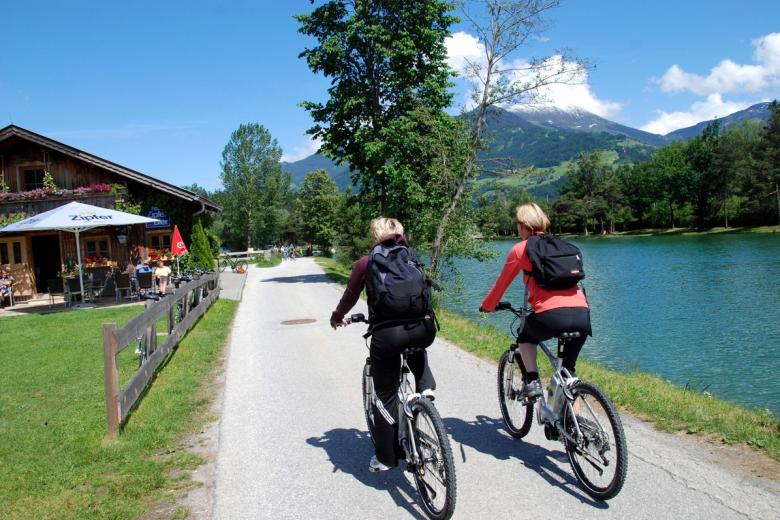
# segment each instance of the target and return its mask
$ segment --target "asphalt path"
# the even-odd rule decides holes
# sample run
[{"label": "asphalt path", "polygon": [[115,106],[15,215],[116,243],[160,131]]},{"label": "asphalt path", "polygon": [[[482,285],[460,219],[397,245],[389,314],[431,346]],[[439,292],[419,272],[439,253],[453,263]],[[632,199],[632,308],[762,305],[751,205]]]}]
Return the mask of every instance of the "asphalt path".
[{"label": "asphalt path", "polygon": [[[303,258],[268,269],[250,269],[231,337],[223,410],[220,427],[213,513],[217,519],[294,518],[338,519],[351,518],[425,518],[412,479],[399,469],[373,475],[366,469],[373,449],[366,430],[361,403],[361,370],[367,354],[361,324],[333,331],[327,321],[342,292],[311,259]],[[640,421],[622,414],[630,453],[627,480],[621,494],[607,502],[594,501],[579,488],[560,443],[546,440],[537,423],[522,442],[504,434],[496,396],[496,366],[438,339],[429,350],[430,362],[438,384],[436,403],[450,435],[457,472],[457,502],[455,519],[554,518],[717,519],[780,518],[780,489],[775,482],[754,479],[726,466],[712,462],[706,448],[669,434],[659,433]],[[314,319],[312,323],[285,325],[282,321]],[[353,312],[366,312],[365,303],[360,301]]]}]

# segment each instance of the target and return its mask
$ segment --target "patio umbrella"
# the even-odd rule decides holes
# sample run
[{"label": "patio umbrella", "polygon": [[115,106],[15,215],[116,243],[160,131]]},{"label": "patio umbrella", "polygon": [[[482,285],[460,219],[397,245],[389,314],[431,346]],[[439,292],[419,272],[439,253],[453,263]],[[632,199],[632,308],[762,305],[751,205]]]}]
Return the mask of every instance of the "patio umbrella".
[{"label": "patio umbrella", "polygon": [[177,264],[177,275],[179,272],[179,257],[183,254],[187,254],[188,250],[182,238],[177,225],[174,225],[174,229],[172,239],[172,244],[171,251],[172,255],[176,256]]},{"label": "patio umbrella", "polygon": [[81,203],[71,202],[67,204],[1,228],[0,232],[20,232],[46,230],[58,230],[72,232],[76,234],[76,241],[80,286],[83,300],[84,294],[82,263],[79,234],[86,230],[101,227],[119,226],[153,222],[158,222],[155,219]]}]

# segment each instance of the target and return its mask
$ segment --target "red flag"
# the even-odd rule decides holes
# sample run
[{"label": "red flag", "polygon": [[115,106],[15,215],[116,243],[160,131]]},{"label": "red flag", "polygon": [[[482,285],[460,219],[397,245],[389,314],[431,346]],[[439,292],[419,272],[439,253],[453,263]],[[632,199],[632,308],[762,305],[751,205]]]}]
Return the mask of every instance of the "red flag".
[{"label": "red flag", "polygon": [[172,255],[177,256],[188,253],[188,250],[182,238],[177,225],[175,224],[172,239],[172,244],[171,251]]}]

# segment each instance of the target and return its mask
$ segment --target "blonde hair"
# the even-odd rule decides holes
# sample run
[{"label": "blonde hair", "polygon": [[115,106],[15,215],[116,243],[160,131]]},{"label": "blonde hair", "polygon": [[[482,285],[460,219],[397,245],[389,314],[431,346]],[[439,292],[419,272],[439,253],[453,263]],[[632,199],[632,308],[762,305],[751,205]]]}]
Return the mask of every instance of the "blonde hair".
[{"label": "blonde hair", "polygon": [[377,217],[370,222],[370,233],[374,242],[377,242],[389,234],[396,234],[403,235],[404,231],[403,225],[397,220],[393,218]]},{"label": "blonde hair", "polygon": [[536,203],[527,203],[517,207],[516,214],[517,222],[528,229],[533,233],[546,231],[550,224],[550,221],[542,209]]}]

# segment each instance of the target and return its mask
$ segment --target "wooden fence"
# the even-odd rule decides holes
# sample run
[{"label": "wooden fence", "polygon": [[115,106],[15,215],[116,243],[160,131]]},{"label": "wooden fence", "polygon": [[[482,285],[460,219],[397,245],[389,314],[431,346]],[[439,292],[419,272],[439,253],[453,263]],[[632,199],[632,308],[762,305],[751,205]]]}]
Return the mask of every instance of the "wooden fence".
[{"label": "wooden fence", "polygon": [[[166,296],[159,301],[149,300],[145,311],[131,320],[122,328],[118,330],[115,323],[103,323],[104,369],[106,402],[109,437],[115,438],[120,425],[150,382],[156,370],[196,321],[219,296],[218,273],[205,275],[180,287],[172,294]],[[120,391],[117,355],[125,349],[137,345],[141,353],[146,353],[145,361],[132,376],[126,386]],[[157,346],[157,322],[167,315],[167,337],[161,346]]]}]

